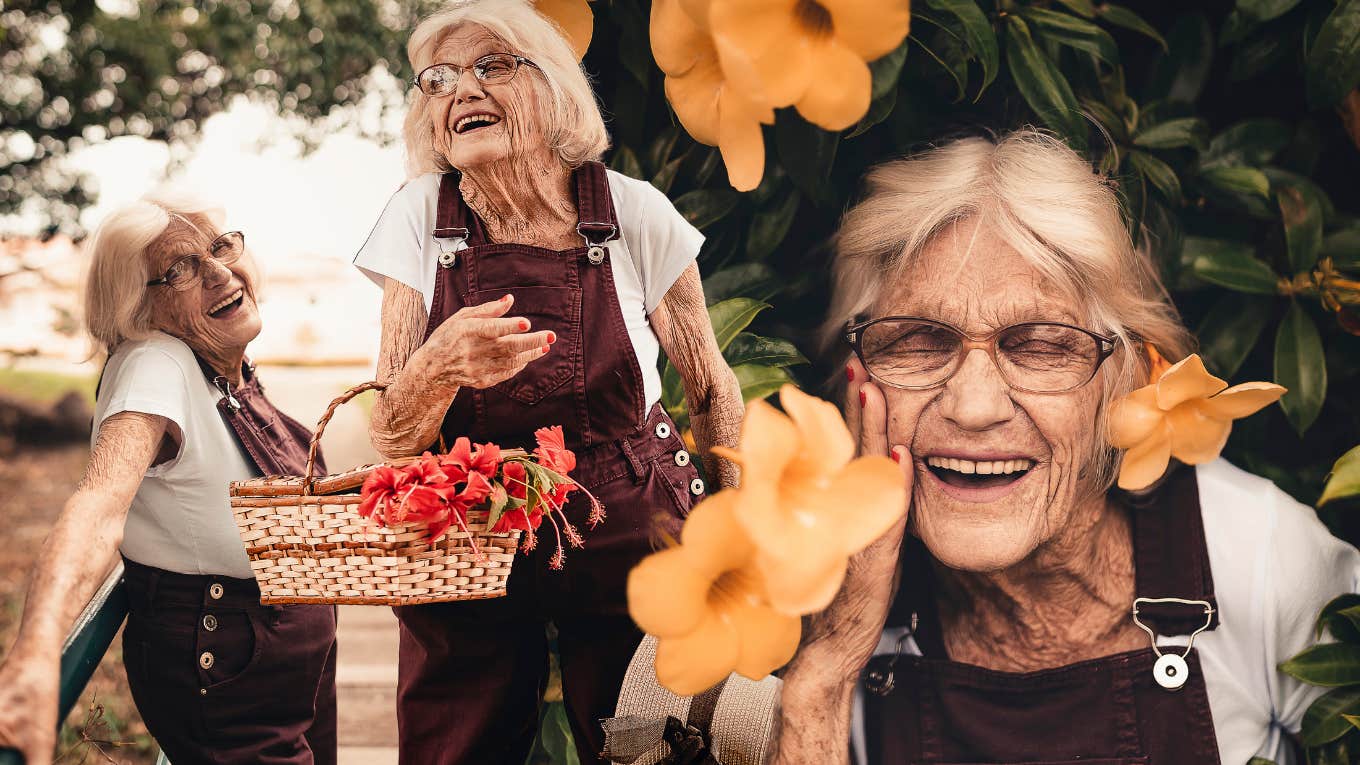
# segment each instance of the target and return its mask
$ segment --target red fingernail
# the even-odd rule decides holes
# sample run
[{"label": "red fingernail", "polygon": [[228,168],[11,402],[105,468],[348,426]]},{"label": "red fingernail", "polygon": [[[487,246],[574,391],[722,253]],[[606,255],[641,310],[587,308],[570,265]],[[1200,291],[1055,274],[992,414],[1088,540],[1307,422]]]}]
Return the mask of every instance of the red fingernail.
[{"label": "red fingernail", "polygon": [[548,338],[547,340],[549,344],[555,343],[556,339],[555,333],[550,331],[548,334]]},{"label": "red fingernail", "polygon": [[546,345],[542,347],[542,353],[548,353],[550,349],[548,345]]},{"label": "red fingernail", "polygon": [[853,382],[855,378],[853,367],[847,364],[845,368],[846,377],[848,381]]},{"label": "red fingernail", "polygon": [[519,329],[522,331],[527,330],[529,325],[526,320],[521,320],[518,324]]},{"label": "red fingernail", "polygon": [[860,390],[859,395],[859,400],[862,407],[866,406],[867,400],[867,396],[864,390]]},{"label": "red fingernail", "polygon": [[894,448],[891,452],[891,456],[894,461],[895,462],[900,464],[901,460],[900,454]]},{"label": "red fingernail", "polygon": [[508,294],[506,294],[499,300],[504,301],[508,301],[512,299],[512,295]]}]

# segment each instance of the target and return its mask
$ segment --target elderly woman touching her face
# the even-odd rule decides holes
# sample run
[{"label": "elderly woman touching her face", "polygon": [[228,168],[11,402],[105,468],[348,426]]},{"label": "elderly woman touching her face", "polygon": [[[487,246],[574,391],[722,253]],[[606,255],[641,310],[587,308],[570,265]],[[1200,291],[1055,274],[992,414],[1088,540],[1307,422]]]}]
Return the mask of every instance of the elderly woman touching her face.
[{"label": "elderly woman touching her face", "polygon": [[[960,140],[874,170],[865,199],[848,213],[838,234],[831,332],[851,345],[847,412],[865,453],[891,454],[900,464],[911,495],[908,520],[858,557],[836,602],[813,624],[786,675],[779,762],[844,762],[850,750],[867,763],[1155,763],[1159,765],[1241,765],[1257,755],[1277,763],[1292,762],[1290,741],[1309,703],[1321,693],[1278,672],[1277,665],[1310,643],[1313,617],[1327,600],[1360,584],[1360,553],[1329,535],[1314,514],[1269,483],[1214,457],[1223,442],[1202,445],[1203,464],[1172,466],[1137,493],[1112,488],[1121,457],[1106,441],[1113,403],[1148,382],[1157,353],[1173,362],[1187,355],[1191,343],[1148,259],[1131,245],[1114,192],[1081,157],[1056,140],[1032,131]],[[1189,361],[1161,377],[1158,394],[1189,399],[1218,392]],[[1170,421],[1173,439],[1197,432]],[[1155,438],[1146,449],[1170,449]]]},{"label": "elderly woman touching her face", "polygon": [[[355,262],[384,287],[379,380],[388,384],[372,412],[371,433],[378,450],[391,457],[415,454],[463,436],[508,446],[532,446],[536,428],[561,426],[578,462],[572,476],[603,503],[609,515],[562,564],[551,537],[515,561],[504,599],[402,607],[398,722],[404,763],[522,763],[531,745],[548,668],[547,621],[556,626],[565,700],[581,760],[596,763],[603,744],[599,720],[611,716],[626,667],[641,637],[626,611],[626,573],[664,533],[672,534],[705,487],[676,428],[659,404],[658,350],[663,348],[683,379],[700,451],[735,444],[743,410],[738,384],[721,357],[707,314],[695,259],[703,238],[652,185],[607,170],[597,161],[608,144],[602,118],[582,69],[558,28],[521,0],[477,0],[450,5],[418,25],[407,45],[417,84],[405,129],[409,180],[390,202]],[[564,509],[572,527],[587,526],[592,504],[578,491]],[[714,459],[709,475],[732,484],[735,467]]]},{"label": "elderly woman touching her face", "polygon": [[311,433],[269,403],[243,353],[262,328],[256,304],[257,275],[242,232],[222,230],[220,211],[187,195],[168,194],[146,198],[111,214],[92,236],[85,297],[85,325],[99,349],[109,355],[98,386],[91,453],[85,474],[44,545],[34,573],[17,642],[0,671],[0,743],[19,747],[31,765],[50,761],[56,728],[59,659],[65,633],[121,551],[131,610],[123,634],[123,656],[130,688],[143,720],[167,756],[175,763],[335,763],[335,609],[311,606],[264,607],[229,506],[229,482],[267,474],[302,472]]}]

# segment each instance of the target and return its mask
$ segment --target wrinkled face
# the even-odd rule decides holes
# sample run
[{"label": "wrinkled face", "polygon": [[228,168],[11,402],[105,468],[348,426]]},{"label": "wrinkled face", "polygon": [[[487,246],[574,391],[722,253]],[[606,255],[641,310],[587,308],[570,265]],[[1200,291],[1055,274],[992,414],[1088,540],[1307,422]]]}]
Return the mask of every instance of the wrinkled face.
[{"label": "wrinkled face", "polygon": [[[887,401],[889,444],[907,446],[912,455],[916,477],[911,518],[914,530],[938,560],[953,568],[978,572],[1003,570],[1021,561],[1065,528],[1074,516],[1080,496],[1090,496],[1082,464],[1092,452],[1101,376],[1070,392],[1041,394],[1014,391],[1004,382],[987,352],[972,348],[954,376],[942,386],[925,390],[903,390],[881,385]],[[944,230],[923,252],[921,260],[873,307],[872,316],[907,315],[945,321],[978,338],[1004,327],[1025,321],[1053,321],[1085,326],[1076,306],[1060,297],[1016,251],[987,230],[975,232],[976,224],[965,221]]]},{"label": "wrinkled face", "polygon": [[[179,338],[202,355],[219,358],[239,353],[260,333],[261,321],[255,298],[256,269],[248,249],[235,262],[225,265],[209,257],[200,260],[200,281],[184,291],[166,285],[148,286],[147,299],[151,301],[152,324],[155,328]],[[221,232],[206,220],[195,217],[192,225],[173,215],[171,223],[164,233],[148,247],[146,254],[150,278],[158,278],[175,262],[189,254],[207,254],[212,242]]]},{"label": "wrinkled face", "polygon": [[478,81],[470,68],[474,62],[490,54],[519,53],[480,25],[467,24],[455,28],[437,47],[431,63],[450,63],[464,68],[455,91],[448,95],[429,99],[427,111],[433,129],[434,147],[456,168],[463,170],[517,156],[531,155],[546,148],[544,111],[541,102],[546,91],[542,71],[522,64],[509,82],[487,85]]}]

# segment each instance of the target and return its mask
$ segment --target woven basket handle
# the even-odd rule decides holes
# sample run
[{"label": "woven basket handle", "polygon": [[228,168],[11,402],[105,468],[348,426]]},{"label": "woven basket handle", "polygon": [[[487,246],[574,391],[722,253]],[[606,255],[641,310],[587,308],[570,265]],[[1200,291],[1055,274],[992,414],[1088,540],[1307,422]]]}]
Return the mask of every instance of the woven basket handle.
[{"label": "woven basket handle", "polygon": [[304,473],[303,495],[307,495],[311,493],[313,483],[316,458],[322,436],[327,425],[337,409],[361,393],[371,390],[383,390],[388,386],[384,383],[371,381],[353,387],[332,401],[323,415],[318,422],[313,437],[311,441]]}]

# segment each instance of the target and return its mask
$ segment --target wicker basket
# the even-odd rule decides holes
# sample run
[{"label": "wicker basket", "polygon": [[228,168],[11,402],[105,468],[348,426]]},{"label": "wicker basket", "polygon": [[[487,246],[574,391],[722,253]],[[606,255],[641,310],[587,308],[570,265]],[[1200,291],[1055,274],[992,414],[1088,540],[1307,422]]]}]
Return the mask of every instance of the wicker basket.
[{"label": "wicker basket", "polygon": [[[375,466],[364,466],[344,473],[313,478],[315,455],[324,429],[337,408],[360,393],[385,386],[372,381],[352,388],[332,402],[318,423],[312,442],[304,476],[269,476],[230,484],[232,510],[265,604],[321,604],[404,605],[503,597],[521,532],[492,533],[487,530],[487,511],[469,510],[466,532],[454,527],[432,545],[424,521],[384,528],[357,515],[361,499],[357,489]],[[410,460],[385,463],[394,466],[409,464]]]}]

